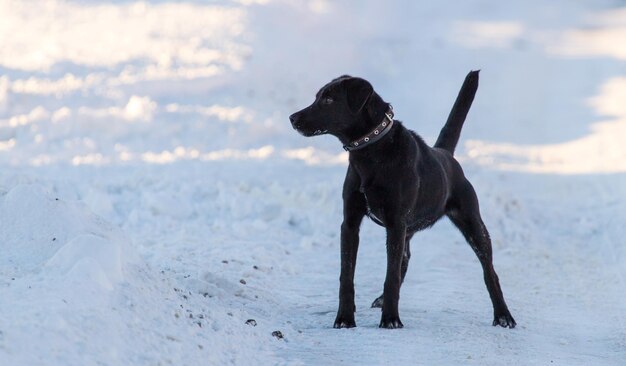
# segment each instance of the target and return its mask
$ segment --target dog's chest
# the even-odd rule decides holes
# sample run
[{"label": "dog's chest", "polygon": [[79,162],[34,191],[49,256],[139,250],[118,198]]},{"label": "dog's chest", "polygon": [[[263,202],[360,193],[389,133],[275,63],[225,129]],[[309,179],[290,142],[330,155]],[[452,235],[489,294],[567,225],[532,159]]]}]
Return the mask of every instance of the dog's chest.
[{"label": "dog's chest", "polygon": [[[427,228],[433,225],[441,216],[438,210],[421,207],[418,205],[406,208],[404,214],[407,230],[414,232]],[[367,190],[366,190],[361,187],[360,190],[364,195],[366,203],[366,215],[375,223],[386,228],[385,219],[385,206],[380,197],[375,194],[371,194],[372,199],[368,198]]]},{"label": "dog's chest", "polygon": [[383,210],[382,205],[377,202],[368,198],[367,190],[361,185],[360,190],[365,198],[366,204],[366,214],[372,221],[381,226],[385,226],[383,218]]},{"label": "dog's chest", "polygon": [[381,226],[385,226],[384,221],[379,217],[382,217],[382,213],[380,211],[382,210],[378,210],[378,217],[376,214],[372,209],[368,201],[367,202],[367,197],[365,194],[366,199],[366,203],[367,209],[366,214],[372,221]]}]

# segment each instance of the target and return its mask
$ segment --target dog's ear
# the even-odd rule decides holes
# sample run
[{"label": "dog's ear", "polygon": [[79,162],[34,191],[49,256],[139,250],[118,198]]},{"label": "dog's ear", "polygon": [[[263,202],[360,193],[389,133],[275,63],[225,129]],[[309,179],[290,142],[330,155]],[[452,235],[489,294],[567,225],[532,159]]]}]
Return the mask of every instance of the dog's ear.
[{"label": "dog's ear", "polygon": [[348,104],[351,110],[356,113],[363,109],[363,108],[372,94],[373,92],[373,88],[371,84],[367,81],[360,78],[352,77],[347,79],[343,82],[345,86],[346,91]]}]

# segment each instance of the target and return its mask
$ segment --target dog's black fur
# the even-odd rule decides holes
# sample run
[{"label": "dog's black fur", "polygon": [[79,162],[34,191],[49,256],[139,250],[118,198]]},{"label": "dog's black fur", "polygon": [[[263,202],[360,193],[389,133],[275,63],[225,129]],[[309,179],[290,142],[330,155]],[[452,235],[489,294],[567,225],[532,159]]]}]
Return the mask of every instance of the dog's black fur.
[{"label": "dog's black fur", "polygon": [[[476,193],[453,155],[462,127],[478,86],[478,70],[468,74],[446,123],[435,145],[431,148],[415,133],[396,120],[388,134],[374,143],[349,153],[349,164],[343,188],[344,218],[341,227],[341,268],[338,312],[334,324],[334,328],[348,328],[356,326],[354,315],[355,309],[353,280],[359,242],[359,229],[363,218],[366,214],[387,230],[387,269],[383,294],[373,302],[372,307],[382,307],[381,328],[403,328],[398,311],[399,291],[407,270],[410,257],[409,241],[415,232],[430,227],[444,215],[448,216],[463,234],[479,259],[483,269],[485,282],[494,308],[493,325],[514,328],[516,324],[505,303],[497,275],[492,264],[492,249],[489,234],[481,218]],[[367,134],[384,119],[389,106],[373,89],[370,83],[363,79],[345,75],[331,81],[317,93],[315,101],[308,107],[289,116],[293,127],[305,136],[333,134],[345,145]]]}]

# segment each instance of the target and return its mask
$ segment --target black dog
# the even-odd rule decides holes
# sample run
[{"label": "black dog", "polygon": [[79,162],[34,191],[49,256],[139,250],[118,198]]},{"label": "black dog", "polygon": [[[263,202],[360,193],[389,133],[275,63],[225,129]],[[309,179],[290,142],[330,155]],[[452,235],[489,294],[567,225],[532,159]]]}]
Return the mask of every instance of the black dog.
[{"label": "black dog", "polygon": [[366,214],[376,223],[386,228],[387,268],[383,294],[373,302],[372,307],[382,307],[381,328],[403,328],[398,311],[399,291],[407,270],[410,257],[409,241],[415,232],[430,227],[445,214],[463,234],[483,266],[484,278],[494,309],[493,325],[514,328],[516,324],[505,303],[497,275],[492,264],[492,247],[488,232],[481,218],[476,193],[453,155],[465,119],[473,101],[478,85],[478,71],[472,71],[467,76],[446,123],[432,149],[418,135],[404,127],[401,122],[394,120],[391,106],[376,93],[370,83],[361,78],[342,76],[325,85],[316,95],[315,101],[308,107],[290,116],[292,127],[305,136],[328,134],[337,136],[349,153],[349,164],[343,188],[344,218],[341,227],[341,267],[338,314],[334,323],[335,328],[355,327],[354,285],[353,280],[359,242],[359,227]]}]

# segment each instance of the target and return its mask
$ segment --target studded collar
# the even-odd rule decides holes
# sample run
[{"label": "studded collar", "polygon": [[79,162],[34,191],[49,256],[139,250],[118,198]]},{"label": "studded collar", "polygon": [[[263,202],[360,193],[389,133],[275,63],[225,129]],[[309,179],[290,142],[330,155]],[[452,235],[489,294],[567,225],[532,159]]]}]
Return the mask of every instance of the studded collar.
[{"label": "studded collar", "polygon": [[343,146],[344,150],[348,151],[352,151],[361,149],[379,140],[387,134],[391,129],[394,123],[393,116],[394,116],[393,109],[391,105],[389,105],[389,109],[385,112],[385,116],[380,124],[379,124],[371,131],[367,134],[358,139],[351,142],[347,145]]}]

